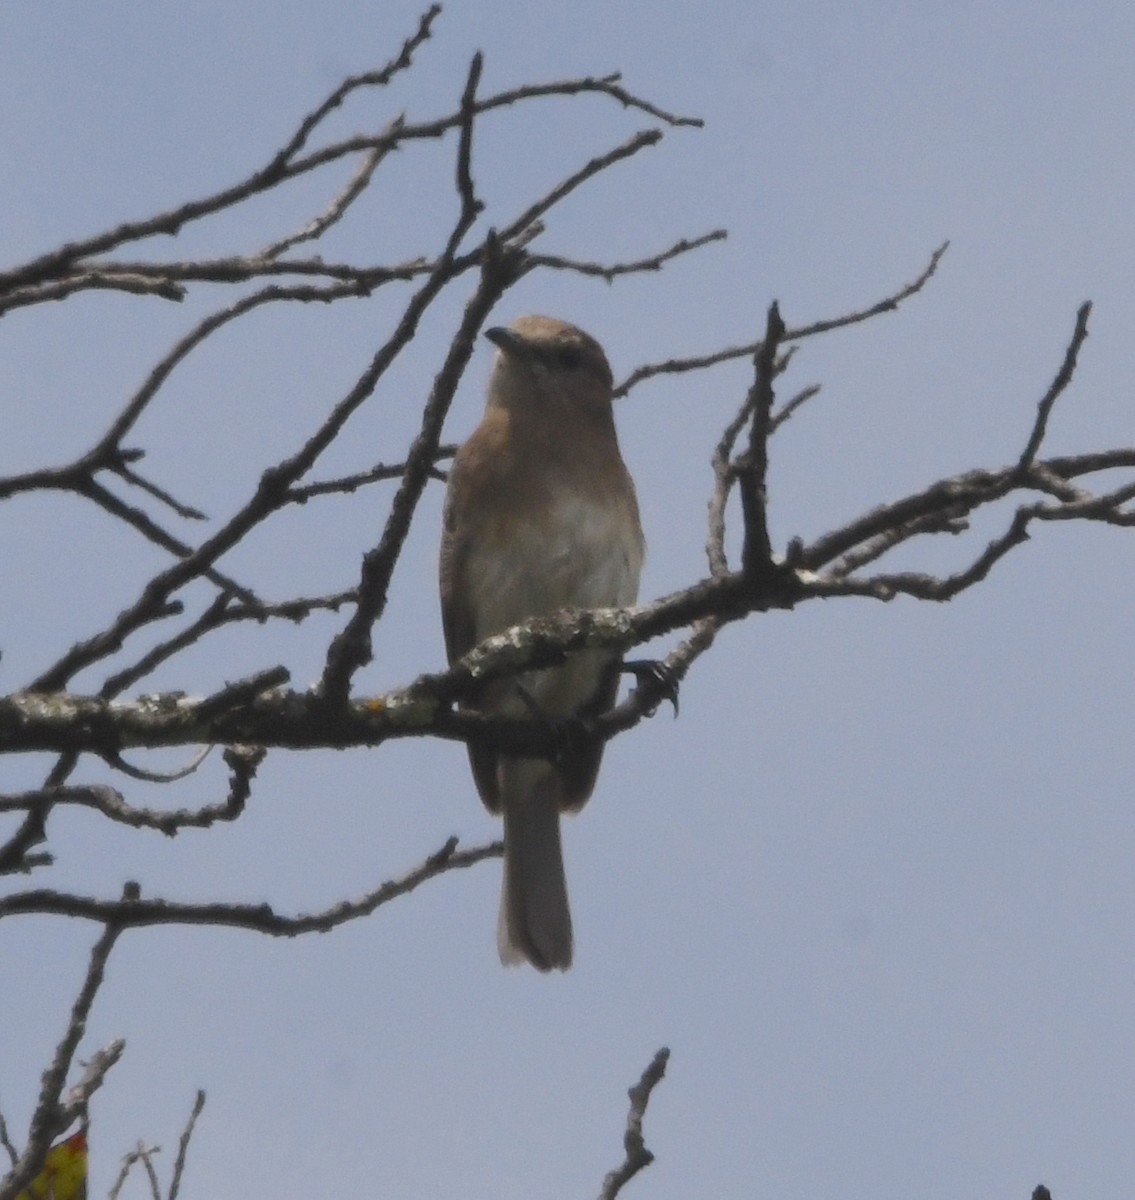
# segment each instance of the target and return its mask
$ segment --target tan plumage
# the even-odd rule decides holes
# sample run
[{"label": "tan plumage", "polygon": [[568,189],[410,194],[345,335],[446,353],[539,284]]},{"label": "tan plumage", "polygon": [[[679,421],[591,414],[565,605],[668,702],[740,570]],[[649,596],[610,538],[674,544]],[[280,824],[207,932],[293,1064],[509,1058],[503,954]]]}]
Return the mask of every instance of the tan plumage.
[{"label": "tan plumage", "polygon": [[[551,318],[532,316],[486,334],[497,346],[484,419],[454,459],[447,492],[440,569],[443,623],[449,660],[454,661],[486,637],[533,617],[566,608],[629,605],[636,600],[644,548],[633,484],[619,454],[611,405],[611,371],[599,343],[572,325]],[[572,955],[572,932],[560,843],[559,812],[579,809],[593,792],[603,744],[571,746],[554,764],[540,759],[513,759],[471,744],[469,754],[476,787],[487,808],[504,816],[505,862],[498,944],[503,962],[528,961],[540,969],[568,968]],[[610,655],[588,650],[574,655],[562,666],[487,685],[474,703],[482,711],[526,715],[531,711],[520,687],[550,719],[591,714],[610,708],[618,686]]]}]

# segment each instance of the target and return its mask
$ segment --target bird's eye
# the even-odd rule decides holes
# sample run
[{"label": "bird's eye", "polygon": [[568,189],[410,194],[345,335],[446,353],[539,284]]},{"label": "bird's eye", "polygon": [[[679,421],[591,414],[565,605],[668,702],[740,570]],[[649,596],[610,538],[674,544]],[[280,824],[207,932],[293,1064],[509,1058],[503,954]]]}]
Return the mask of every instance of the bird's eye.
[{"label": "bird's eye", "polygon": [[579,348],[572,346],[560,347],[556,354],[556,360],[559,366],[569,370],[573,370],[579,367],[582,362],[582,353]]}]

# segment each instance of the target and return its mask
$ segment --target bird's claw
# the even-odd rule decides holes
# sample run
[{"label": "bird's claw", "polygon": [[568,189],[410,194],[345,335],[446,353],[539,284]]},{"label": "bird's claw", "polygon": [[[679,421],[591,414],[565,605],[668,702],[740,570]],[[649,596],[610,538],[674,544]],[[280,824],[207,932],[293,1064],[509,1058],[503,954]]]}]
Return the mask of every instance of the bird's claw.
[{"label": "bird's claw", "polygon": [[644,691],[647,702],[647,711],[652,715],[663,701],[668,701],[672,704],[675,718],[679,715],[679,680],[677,675],[663,660],[645,659],[625,661],[621,666],[622,672],[634,675],[637,689]]}]

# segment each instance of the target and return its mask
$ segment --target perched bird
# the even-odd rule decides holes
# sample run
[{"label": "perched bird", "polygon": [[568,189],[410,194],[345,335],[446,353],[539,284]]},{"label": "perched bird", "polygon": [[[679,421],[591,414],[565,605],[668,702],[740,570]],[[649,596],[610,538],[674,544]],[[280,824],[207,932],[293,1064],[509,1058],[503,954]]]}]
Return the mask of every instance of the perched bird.
[{"label": "perched bird", "polygon": [[[550,317],[528,316],[485,334],[496,346],[483,421],[455,456],[449,477],[440,561],[442,614],[448,657],[453,662],[482,640],[530,618],[564,609],[631,605],[637,598],[644,543],[633,483],[619,453],[612,411],[612,372],[601,346],[581,329]],[[572,930],[560,839],[560,811],[578,811],[594,788],[604,745],[575,738],[555,760],[516,758],[470,743],[469,754],[475,784],[487,809],[503,815],[505,852],[498,948],[504,964],[527,961],[542,971],[571,966]],[[530,716],[535,711],[553,721],[601,713],[613,705],[618,685],[617,656],[601,649],[573,653],[562,665],[487,684],[470,705],[485,713]]]}]

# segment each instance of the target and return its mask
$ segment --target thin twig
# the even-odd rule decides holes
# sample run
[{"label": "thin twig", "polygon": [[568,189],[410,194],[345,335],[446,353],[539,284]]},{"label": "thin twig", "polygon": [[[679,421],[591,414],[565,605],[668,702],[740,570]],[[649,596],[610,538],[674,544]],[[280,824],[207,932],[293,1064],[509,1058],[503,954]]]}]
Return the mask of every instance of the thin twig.
[{"label": "thin twig", "polygon": [[[107,786],[93,785],[51,788],[0,796],[0,812],[24,811],[42,803],[90,808],[107,818],[130,827],[154,829],[170,836],[185,828],[207,828],[215,823],[234,820],[242,813],[245,796],[237,800],[231,792],[224,802],[196,810],[159,810],[132,806],[126,802],[120,793]],[[262,759],[264,752],[258,751]]]},{"label": "thin twig", "polygon": [[1049,388],[1038,404],[1037,413],[1031,432],[1018,464],[1021,472],[1025,472],[1033,463],[1045,436],[1048,421],[1055,403],[1071,381],[1076,365],[1078,354],[1087,336],[1087,324],[1092,306],[1089,301],[1082,304],[1078,312],[1074,331],[1059,369]]},{"label": "thin twig", "polygon": [[823,577],[829,580],[849,577],[871,563],[878,560],[895,548],[917,536],[944,533],[956,535],[963,533],[969,528],[966,506],[960,505],[954,509],[927,513],[886,531],[877,537],[860,544],[845,554],[825,571]]},{"label": "thin twig", "polygon": [[189,1118],[179,1140],[179,1145],[169,1189],[166,1200],[177,1200],[186,1162],[188,1149],[197,1121],[203,1110],[206,1099],[206,1093],[199,1089],[196,1094],[195,1101]]},{"label": "thin twig", "polygon": [[6,1122],[2,1114],[0,1114],[0,1144],[9,1156],[11,1166],[16,1167],[19,1157],[18,1153],[10,1138]]},{"label": "thin twig", "polygon": [[126,482],[142,490],[167,506],[179,516],[185,519],[202,521],[208,519],[201,510],[178,501],[168,492],[145,478],[122,462],[112,469]]},{"label": "thin twig", "polygon": [[31,1119],[25,1149],[16,1164],[0,1184],[0,1200],[14,1200],[42,1169],[52,1143],[76,1118],[84,1113],[90,1096],[101,1085],[106,1074],[118,1060],[125,1044],[119,1039],[91,1057],[81,1078],[64,1099],[63,1094],[77,1048],[84,1034],[91,1007],[102,983],[108,959],[123,926],[112,918],[103,921],[104,929],[91,951],[85,978],[75,999],[65,1032],[43,1077],[39,1097]]},{"label": "thin twig", "polygon": [[103,756],[104,760],[115,769],[133,779],[144,782],[166,784],[179,781],[196,772],[212,751],[213,745],[205,745],[194,754],[187,765],[172,772],[155,772],[136,766],[125,761],[120,754],[114,751],[107,751]]},{"label": "thin twig", "polygon": [[654,1154],[646,1147],[642,1129],[644,1117],[652,1092],[664,1076],[670,1053],[668,1048],[663,1047],[656,1054],[636,1085],[629,1089],[628,1095],[630,1103],[624,1139],[625,1157],[623,1163],[606,1176],[598,1200],[614,1200],[626,1183],[654,1161]]},{"label": "thin twig", "polygon": [[157,1146],[147,1147],[139,1141],[138,1148],[138,1155],[145,1169],[150,1187],[151,1200],[162,1200],[160,1183],[152,1160],[154,1154],[160,1153],[161,1148]]},{"label": "thin twig", "polygon": [[621,87],[621,74],[616,72],[600,77],[591,77],[518,87],[481,101],[478,111],[489,111],[494,108],[512,105],[517,102],[536,98],[589,93],[604,94],[616,100],[626,108],[641,111],[672,127],[702,128],[705,122],[700,118],[681,116],[660,108]]},{"label": "thin twig", "polygon": [[802,389],[771,414],[769,424],[769,434],[775,433],[783,424],[789,420],[796,411],[821,391],[820,385],[814,384]]},{"label": "thin twig", "polygon": [[297,624],[318,611],[337,612],[345,605],[355,601],[354,589],[321,597],[300,597],[275,604],[234,604],[228,595],[220,594],[201,615],[183,630],[153,647],[139,658],[136,663],[109,677],[99,692],[106,698],[114,697],[148,675],[158,666],[207,635],[233,623],[253,621],[261,625],[271,620],[284,620]]},{"label": "thin twig", "polygon": [[100,811],[107,812],[126,806],[123,797],[116,790],[104,785],[77,786],[36,789],[18,793],[0,794],[0,813],[25,811],[44,804],[65,804],[87,807]]},{"label": "thin twig", "polygon": [[727,237],[727,230],[718,229],[691,239],[681,239],[660,253],[648,257],[615,264],[582,261],[546,254],[533,254],[530,259],[535,266],[569,271],[589,276],[602,278],[609,283],[622,275],[636,273],[659,271],[670,260]]},{"label": "thin twig", "polygon": [[[91,477],[84,477],[78,480],[74,490],[142,534],[148,540],[180,558],[186,558],[193,552],[191,547],[162,528],[144,512],[124,502]],[[258,598],[253,591],[234,580],[229,576],[211,567],[201,572],[203,576],[223,591],[249,603],[258,603]]]},{"label": "thin twig", "polygon": [[458,851],[458,839],[452,836],[440,850],[398,879],[387,881],[358,899],[339,902],[320,912],[293,916],[278,914],[269,904],[211,903],[197,904],[155,899],[129,899],[114,902],[46,889],[15,893],[0,898],[0,917],[35,914],[65,916],[114,924],[118,929],[160,925],[204,925],[241,929],[274,937],[294,937],[313,932],[327,932],[343,924],[369,915],[381,906],[411,892],[429,880],[453,870],[464,869],[502,854],[502,844],[498,842]]},{"label": "thin twig", "polygon": [[354,92],[363,88],[386,87],[397,74],[406,70],[412,65],[413,55],[432,34],[432,27],[443,7],[435,2],[424,12],[414,33],[404,41],[399,53],[381,69],[349,77],[336,87],[320,104],[304,117],[292,138],[280,151],[276,161],[281,164],[293,158],[304,147],[314,130]]},{"label": "thin twig", "polygon": [[[289,491],[288,501],[301,505],[316,497],[327,495],[350,494],[367,485],[401,478],[406,472],[406,462],[390,465],[378,463],[367,471],[340,478],[294,487]],[[456,447],[452,445],[438,447],[435,461],[442,461],[453,457]],[[429,473],[431,479],[444,481],[446,473],[434,467]]]},{"label": "thin twig", "polygon": [[[371,628],[385,610],[389,584],[438,450],[444,421],[472,353],[476,338],[496,302],[527,268],[523,258],[499,248],[495,237],[490,237],[478,287],[466,305],[460,325],[432,385],[402,479],[395,494],[379,544],[363,558],[356,610],[330,645],[318,691],[333,706],[345,702],[352,675],[371,659]],[[453,249],[477,214],[466,198],[459,221],[450,240]]]},{"label": "thin twig", "polygon": [[176,367],[194,350],[224,326],[267,304],[298,302],[326,302],[366,294],[356,282],[344,282],[321,288],[309,284],[286,286],[272,284],[246,296],[204,318],[175,344],[150,372],[143,384],[128,401],[119,415],[87,458],[102,461],[116,450]]},{"label": "thin twig", "polygon": [[159,1183],[151,1160],[153,1155],[160,1152],[161,1148],[157,1146],[148,1147],[140,1140],[133,1150],[124,1155],[118,1175],[108,1194],[108,1200],[116,1200],[132,1169],[140,1162],[144,1164],[149,1178],[151,1200],[161,1200]]},{"label": "thin twig", "polygon": [[657,144],[662,139],[662,132],[656,129],[641,131],[604,154],[595,157],[552,189],[540,200],[530,206],[500,232],[501,241],[511,242],[541,220],[544,214],[590,179],[620,161],[630,158],[643,149]]},{"label": "thin twig", "polygon": [[[782,340],[785,344],[824,332],[856,324],[884,313],[896,310],[902,302],[918,293],[932,277],[949,244],[945,242],[934,251],[928,265],[917,278],[871,306],[834,318],[822,320],[803,326],[787,329]],[[760,349],[760,342],[752,342],[741,345],[731,346],[713,353],[683,358],[673,358],[639,367],[615,388],[614,395],[621,398],[640,383],[661,374],[678,374],[701,370],[730,361],[753,358]]]},{"label": "thin twig", "polygon": [[273,260],[297,245],[310,240],[317,240],[331,227],[340,221],[354,202],[365,192],[378,168],[397,143],[397,135],[403,124],[403,118],[398,117],[382,132],[386,142],[363,155],[357,168],[345,187],[324,212],[296,232],[274,242],[254,256],[254,260]]}]

